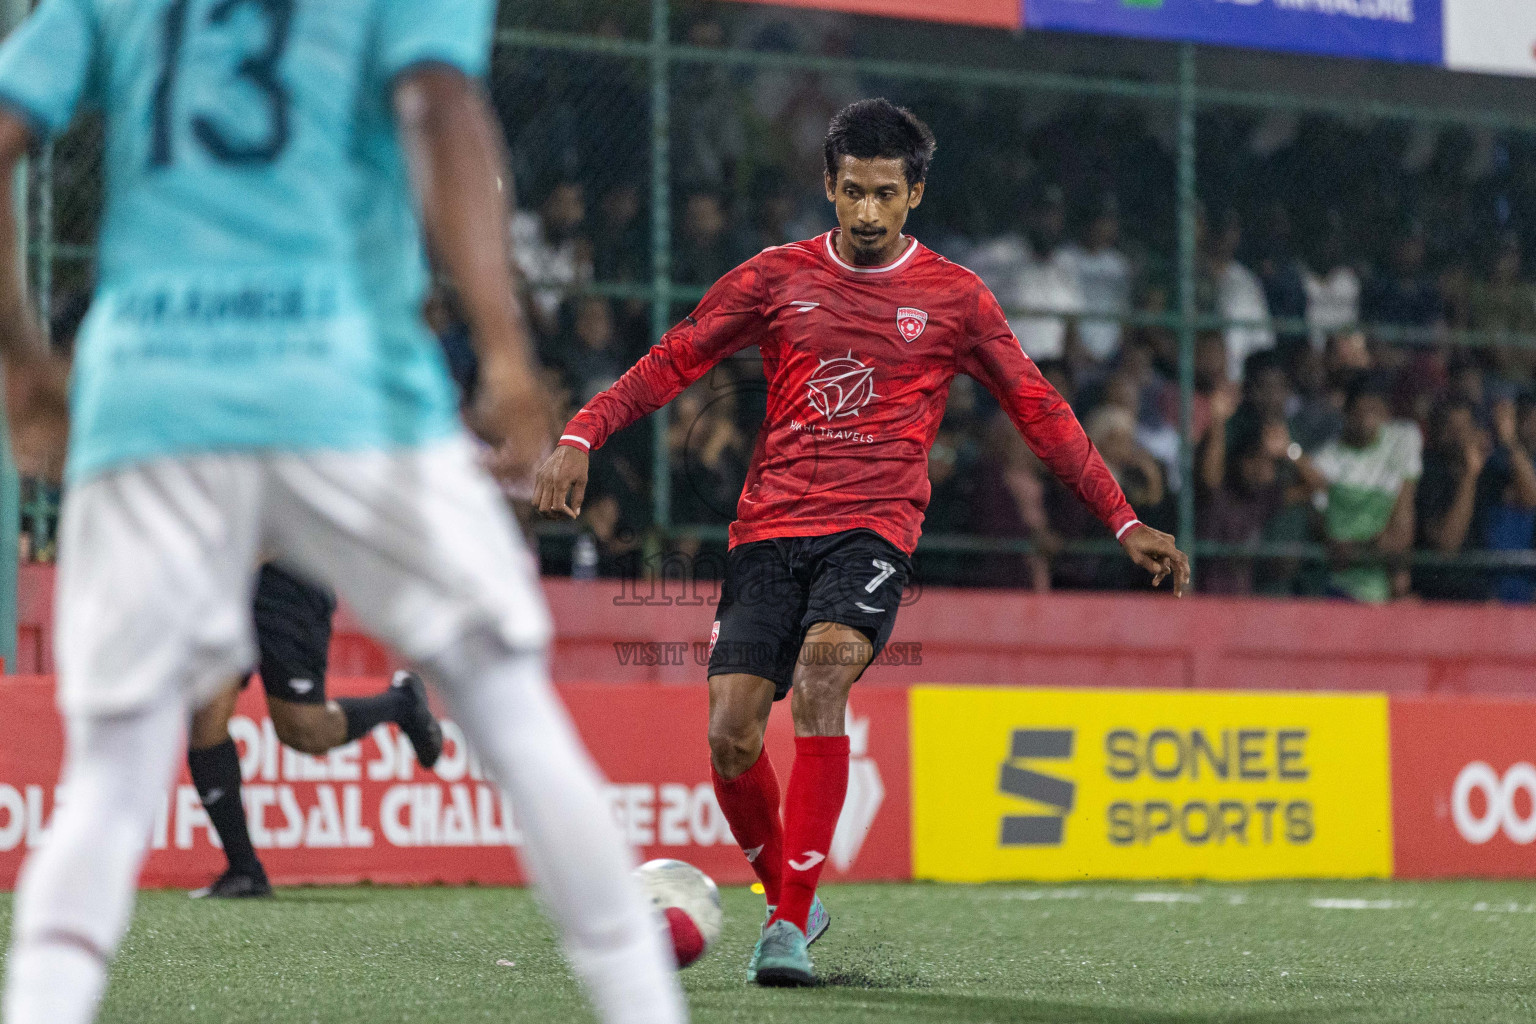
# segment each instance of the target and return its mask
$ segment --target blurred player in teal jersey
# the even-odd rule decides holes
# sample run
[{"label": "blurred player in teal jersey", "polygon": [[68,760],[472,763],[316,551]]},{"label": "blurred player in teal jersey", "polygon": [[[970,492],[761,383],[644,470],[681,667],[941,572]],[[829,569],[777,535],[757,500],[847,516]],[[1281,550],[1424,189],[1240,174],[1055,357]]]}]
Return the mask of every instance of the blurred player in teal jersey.
[{"label": "blurred player in teal jersey", "polygon": [[[0,327],[14,448],[25,471],[66,473],[58,589],[59,702],[68,726],[63,801],[19,883],[4,999],[8,1024],[78,1024],[92,1019],[128,918],[147,836],[176,762],[186,715],[252,662],[251,595],[257,562],[268,556],[340,593],[370,628],[438,683],[450,710],[515,804],[527,839],[526,858],[604,1021],[673,1024],[685,1018],[680,992],[589,761],[548,684],[545,656],[550,627],[532,564],[463,431],[443,359],[418,316],[426,279],[421,232],[459,289],[482,364],[474,423],[510,470],[529,470],[546,442],[546,418],[507,269],[502,144],[478,83],[486,70],[494,8],[492,0],[46,0],[0,51]],[[78,339],[66,414],[64,369],[50,353],[25,298],[9,184],[27,146],[58,134],[83,104],[106,113],[107,190],[95,300]]]}]

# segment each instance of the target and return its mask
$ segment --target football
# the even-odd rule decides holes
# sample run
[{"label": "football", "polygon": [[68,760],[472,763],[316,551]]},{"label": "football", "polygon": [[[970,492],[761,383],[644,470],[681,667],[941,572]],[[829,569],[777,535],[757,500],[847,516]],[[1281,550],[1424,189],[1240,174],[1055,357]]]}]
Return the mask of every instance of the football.
[{"label": "football", "polygon": [[676,859],[656,859],[641,865],[636,873],[648,897],[665,918],[678,966],[687,967],[702,958],[718,941],[723,927],[723,913],[717,886],[709,876],[692,865]]}]

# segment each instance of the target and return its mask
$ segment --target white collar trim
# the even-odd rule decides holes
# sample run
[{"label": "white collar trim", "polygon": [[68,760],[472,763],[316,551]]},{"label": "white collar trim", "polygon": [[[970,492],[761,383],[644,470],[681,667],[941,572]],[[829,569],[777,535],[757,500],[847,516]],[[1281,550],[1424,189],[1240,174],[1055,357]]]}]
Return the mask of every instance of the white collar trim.
[{"label": "white collar trim", "polygon": [[863,268],[854,266],[846,262],[838,254],[832,239],[836,231],[828,231],[824,238],[826,249],[830,258],[842,269],[859,274],[882,274],[896,271],[905,265],[917,252],[919,245],[916,239],[906,235],[908,244],[904,253],[890,264],[881,267]]}]

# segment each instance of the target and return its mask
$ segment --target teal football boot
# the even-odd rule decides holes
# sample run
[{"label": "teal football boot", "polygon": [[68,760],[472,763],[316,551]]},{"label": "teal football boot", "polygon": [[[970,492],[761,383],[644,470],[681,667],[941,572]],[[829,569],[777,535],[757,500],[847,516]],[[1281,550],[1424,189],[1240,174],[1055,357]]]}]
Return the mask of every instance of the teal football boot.
[{"label": "teal football boot", "polygon": [[771,922],[761,935],[755,973],[755,984],[766,987],[807,987],[816,983],[812,961],[809,956],[806,936],[789,921],[777,920]]},{"label": "teal football boot", "polygon": [[[809,947],[826,933],[832,920],[818,894],[814,899],[808,918],[805,946]],[[769,921],[777,908],[772,905],[768,905],[762,932],[750,958],[747,973],[747,981],[752,982],[757,981],[757,973],[763,947],[763,937],[767,935]]]}]

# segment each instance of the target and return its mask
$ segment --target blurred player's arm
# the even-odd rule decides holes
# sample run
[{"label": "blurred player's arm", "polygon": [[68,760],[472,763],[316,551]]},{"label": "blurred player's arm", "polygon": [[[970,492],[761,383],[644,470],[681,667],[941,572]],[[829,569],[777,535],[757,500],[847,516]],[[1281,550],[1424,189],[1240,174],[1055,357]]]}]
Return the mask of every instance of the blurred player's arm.
[{"label": "blurred player's arm", "polygon": [[764,287],[760,270],[753,259],[716,282],[692,314],[671,330],[610,388],[594,397],[567,425],[554,452],[539,467],[533,504],[543,515],[576,518],[580,513],[588,477],[589,453],[603,445],[612,434],[665,405],[723,359],[759,341],[766,327]]},{"label": "blurred player's arm", "polygon": [[394,89],[394,106],[429,246],[456,286],[479,362],[479,389],[470,417],[471,427],[500,448],[498,469],[509,479],[526,478],[547,447],[546,395],[535,374],[525,319],[509,271],[511,264],[507,226],[510,176],[500,133],[479,85],[459,69],[440,64],[424,64],[403,74]]},{"label": "blurred player's arm", "polygon": [[21,258],[20,237],[15,190],[17,169],[26,156],[33,139],[29,125],[18,115],[0,107],[0,351],[8,363],[35,360],[47,355],[48,345],[28,298],[25,277],[25,265]]},{"label": "blurred player's arm", "polygon": [[14,457],[22,474],[58,480],[62,472],[68,427],[67,364],[53,355],[28,297],[14,189],[19,166],[34,138],[32,126],[19,115],[0,105],[0,354],[5,364],[5,399]]},{"label": "blurred player's arm", "polygon": [[53,354],[28,300],[14,190],[17,169],[29,147],[57,136],[68,126],[81,104],[94,99],[99,82],[96,67],[98,31],[94,21],[94,5],[74,0],[46,0],[0,45],[0,356],[6,368],[5,394],[13,454],[22,473],[56,480],[62,472],[67,438],[67,363]]},{"label": "blurred player's arm", "polygon": [[978,286],[977,305],[968,336],[959,353],[958,369],[981,382],[1000,403],[1038,458],[1111,530],[1134,562],[1152,574],[1156,586],[1171,575],[1176,593],[1181,595],[1189,582],[1188,557],[1177,548],[1174,537],[1141,524],[1120,487],[1067,404],[1023,352],[994,297],[985,287]]}]

